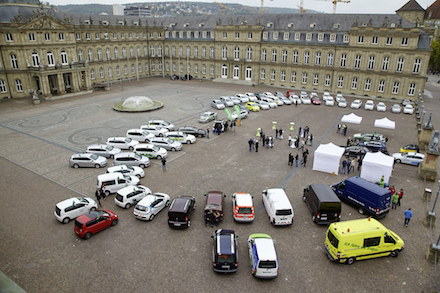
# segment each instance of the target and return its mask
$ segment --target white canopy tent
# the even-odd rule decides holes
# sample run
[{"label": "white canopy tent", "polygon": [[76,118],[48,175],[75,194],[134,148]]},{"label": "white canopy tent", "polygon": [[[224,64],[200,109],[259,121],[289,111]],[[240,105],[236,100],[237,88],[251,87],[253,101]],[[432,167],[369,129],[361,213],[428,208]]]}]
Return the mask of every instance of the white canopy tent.
[{"label": "white canopy tent", "polygon": [[345,151],[344,147],[339,147],[331,143],[326,144],[322,144],[318,147],[314,153],[313,170],[325,172],[338,174],[339,168],[340,160]]},{"label": "white canopy tent", "polygon": [[360,124],[362,120],[362,117],[355,115],[357,114],[352,113],[348,115],[344,115],[341,119],[341,122],[357,124]]},{"label": "white canopy tent", "polygon": [[384,176],[384,181],[388,184],[393,169],[394,159],[392,156],[388,156],[380,152],[372,153],[368,152],[365,156],[362,162],[362,167],[360,177],[366,180],[374,182],[379,182],[382,176]]},{"label": "white canopy tent", "polygon": [[376,119],[374,123],[374,126],[377,127],[391,129],[395,129],[395,122],[390,120],[386,117],[381,119]]}]

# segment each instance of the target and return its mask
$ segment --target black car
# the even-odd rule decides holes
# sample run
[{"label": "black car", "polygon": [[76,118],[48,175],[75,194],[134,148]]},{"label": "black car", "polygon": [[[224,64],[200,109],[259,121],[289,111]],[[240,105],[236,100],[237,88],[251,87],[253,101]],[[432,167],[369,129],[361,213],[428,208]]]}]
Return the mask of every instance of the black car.
[{"label": "black car", "polygon": [[184,133],[193,135],[197,137],[205,137],[206,133],[206,131],[192,126],[183,126],[185,127],[180,127],[176,130],[179,132],[183,132]]},{"label": "black car", "polygon": [[190,80],[194,78],[190,75],[188,74],[185,75],[181,75],[180,78],[181,80],[185,81],[186,80]]},{"label": "black car", "polygon": [[370,150],[366,147],[358,146],[348,146],[350,147],[345,147],[345,152],[344,154],[345,156],[356,157],[360,155],[364,155]]},{"label": "black car", "polygon": [[361,146],[368,148],[371,152],[376,152],[380,151],[385,154],[389,153],[387,151],[386,145],[382,142],[378,141],[369,141],[367,142],[361,142],[360,145]]},{"label": "black car", "polygon": [[210,237],[213,238],[213,268],[215,272],[220,272],[224,273],[235,272],[237,271],[238,264],[237,253],[237,244],[235,232],[233,230],[219,229],[214,232],[214,235]]},{"label": "black car", "polygon": [[192,213],[196,206],[195,198],[191,196],[179,196],[173,200],[170,206],[168,213],[168,225],[173,228],[190,227],[190,218]]}]

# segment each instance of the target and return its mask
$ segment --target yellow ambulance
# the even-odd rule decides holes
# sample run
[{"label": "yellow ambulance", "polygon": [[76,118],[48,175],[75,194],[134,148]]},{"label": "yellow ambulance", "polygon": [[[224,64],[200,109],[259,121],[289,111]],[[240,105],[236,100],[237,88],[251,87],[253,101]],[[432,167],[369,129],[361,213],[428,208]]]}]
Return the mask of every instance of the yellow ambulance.
[{"label": "yellow ambulance", "polygon": [[351,265],[357,260],[361,260],[379,257],[388,256],[397,257],[400,251],[404,250],[404,243],[402,239],[393,232],[385,227],[378,221],[372,218],[365,218],[356,220],[337,222],[331,224],[327,230],[325,244],[325,251],[330,260]]}]

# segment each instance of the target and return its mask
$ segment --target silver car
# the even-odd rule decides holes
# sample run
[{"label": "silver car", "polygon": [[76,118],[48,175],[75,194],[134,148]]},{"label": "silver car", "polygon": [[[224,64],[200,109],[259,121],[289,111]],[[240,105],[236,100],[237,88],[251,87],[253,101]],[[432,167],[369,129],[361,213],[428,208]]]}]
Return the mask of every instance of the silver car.
[{"label": "silver car", "polygon": [[96,145],[91,145],[87,147],[86,153],[94,154],[108,158],[113,158],[115,154],[117,154],[121,152],[121,149],[105,144],[94,144]]},{"label": "silver car", "polygon": [[127,131],[126,136],[127,137],[140,142],[144,142],[148,143],[150,139],[155,137],[155,134],[154,134],[142,129],[131,129]]},{"label": "silver car", "polygon": [[150,163],[150,161],[148,157],[139,155],[135,153],[130,152],[122,152],[122,153],[115,155],[113,163],[113,165],[117,166],[120,165],[137,166],[142,168],[149,167]]},{"label": "silver car", "polygon": [[99,156],[95,154],[86,153],[84,154],[76,154],[72,155],[69,161],[69,165],[74,168],[85,167],[93,167],[98,168],[105,167],[107,164],[107,158],[100,156]]},{"label": "silver car", "polygon": [[397,104],[393,104],[393,106],[391,108],[391,112],[394,113],[401,113],[401,107],[400,105],[396,103]]},{"label": "silver car", "polygon": [[180,142],[174,141],[172,139],[164,137],[158,137],[156,138],[151,140],[150,143],[158,147],[165,148],[163,149],[174,151],[179,151],[182,149],[182,145]]},{"label": "silver car", "polygon": [[225,106],[220,100],[216,99],[214,100],[212,100],[211,105],[214,109],[224,109],[225,107]]}]

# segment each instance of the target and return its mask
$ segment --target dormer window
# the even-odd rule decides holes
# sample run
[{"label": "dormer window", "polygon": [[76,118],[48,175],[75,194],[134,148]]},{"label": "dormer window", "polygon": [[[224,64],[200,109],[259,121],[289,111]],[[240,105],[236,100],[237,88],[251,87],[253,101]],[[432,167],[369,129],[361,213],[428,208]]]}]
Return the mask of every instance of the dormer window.
[{"label": "dormer window", "polygon": [[200,24],[197,26],[202,27],[204,26],[204,23],[198,23]]},{"label": "dormer window", "polygon": [[83,22],[87,25],[90,25],[90,20],[86,20]]},{"label": "dormer window", "polygon": [[270,22],[266,24],[268,25],[267,26],[268,28],[273,26],[273,24],[274,23]]},{"label": "dormer window", "polygon": [[316,24],[317,23],[311,23],[310,26],[310,28],[315,28]]},{"label": "dormer window", "polygon": [[184,27],[188,27],[189,25],[189,23],[186,23],[182,26]]},{"label": "dormer window", "polygon": [[336,29],[339,28],[340,24],[339,23],[335,23],[333,27]]},{"label": "dormer window", "polygon": [[290,28],[293,27],[293,23],[288,23],[288,27]]}]

